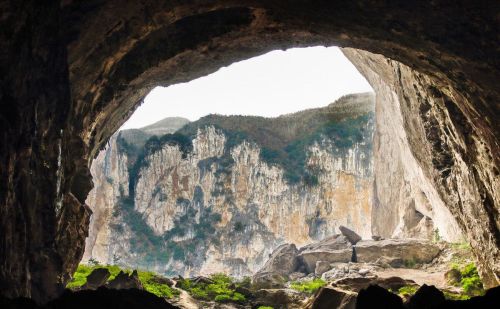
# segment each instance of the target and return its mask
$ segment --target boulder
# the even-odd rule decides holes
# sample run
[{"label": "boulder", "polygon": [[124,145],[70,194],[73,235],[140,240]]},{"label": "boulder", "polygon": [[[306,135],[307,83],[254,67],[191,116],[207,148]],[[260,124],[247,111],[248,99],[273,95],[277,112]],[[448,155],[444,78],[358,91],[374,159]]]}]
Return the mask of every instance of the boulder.
[{"label": "boulder", "polygon": [[462,277],[462,276],[459,270],[455,268],[451,268],[453,269],[448,270],[444,275],[446,281],[449,285],[454,286],[460,284]]},{"label": "boulder", "polygon": [[328,271],[332,268],[330,262],[322,261],[317,261],[316,263],[315,270],[315,274],[316,276],[320,276],[324,273]]},{"label": "boulder", "polygon": [[362,239],[361,236],[360,236],[352,230],[346,227],[341,225],[340,227],[339,225],[339,229],[342,235],[344,235],[352,245],[354,245]]},{"label": "boulder", "polygon": [[322,287],[315,295],[313,299],[304,308],[317,309],[329,309],[333,308],[344,309],[356,309],[356,299],[357,293],[336,288],[332,287]]},{"label": "boulder", "polygon": [[284,287],[284,284],[288,281],[288,277],[280,274],[276,272],[262,272],[258,271],[252,278],[252,283],[256,289],[264,289],[279,288]]},{"label": "boulder", "polygon": [[335,235],[322,240],[322,241],[305,246],[300,249],[298,257],[305,267],[308,273],[314,273],[316,266],[316,262],[323,261],[328,263],[345,262],[350,262],[352,258],[352,246],[345,236],[341,235]]},{"label": "boulder", "polygon": [[97,268],[92,271],[87,277],[87,282],[83,285],[82,289],[90,290],[94,290],[101,286],[103,286],[111,275],[108,269],[104,268]]},{"label": "boulder", "polygon": [[441,308],[445,301],[444,294],[434,286],[428,286],[424,284],[417,291],[410,299],[406,305],[407,309],[428,308]]},{"label": "boulder", "polygon": [[393,267],[412,267],[418,264],[429,263],[439,254],[440,248],[435,244],[425,240],[417,239],[385,239],[380,241],[366,240],[361,240],[355,246],[357,262],[364,263],[375,263],[379,262],[386,263]]},{"label": "boulder", "polygon": [[288,276],[290,281],[295,281],[299,279],[303,278],[307,275],[305,273],[299,272],[294,272],[292,273]]},{"label": "boulder", "polygon": [[279,246],[274,250],[269,259],[265,264],[258,272],[274,272],[286,276],[295,271],[298,265],[298,258],[297,260],[298,250],[294,244],[284,244]]},{"label": "boulder", "polygon": [[365,289],[362,289],[358,294],[356,308],[359,309],[387,308],[396,309],[404,309],[403,303],[402,299],[398,296],[379,286],[375,285],[371,285]]},{"label": "boulder", "polygon": [[288,275],[292,273],[299,267],[299,262],[297,257],[298,251],[294,244],[283,244],[276,248],[270,256],[269,260],[265,264],[260,270],[256,272],[252,278],[253,283],[261,288],[275,288],[282,287],[285,282],[289,279]]},{"label": "boulder", "polygon": [[290,289],[259,289],[254,295],[255,298],[254,302],[259,306],[268,306],[279,307],[284,306],[288,307],[288,305],[293,303],[297,304],[302,301],[303,297],[300,293],[294,290]]},{"label": "boulder", "polygon": [[143,287],[139,279],[138,275],[137,270],[134,270],[130,275],[122,271],[112,280],[107,284],[108,288],[113,289],[143,289]]},{"label": "boulder", "polygon": [[371,238],[376,241],[379,241],[383,239],[381,236],[377,235],[372,235],[372,237]]}]

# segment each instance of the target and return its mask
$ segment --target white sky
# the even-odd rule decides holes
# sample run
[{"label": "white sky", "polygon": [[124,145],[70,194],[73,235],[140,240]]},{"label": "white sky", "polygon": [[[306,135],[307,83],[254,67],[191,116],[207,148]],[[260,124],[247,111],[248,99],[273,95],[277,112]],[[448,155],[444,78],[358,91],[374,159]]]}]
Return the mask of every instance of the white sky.
[{"label": "white sky", "polygon": [[337,47],[312,47],[291,49],[284,51],[273,51],[261,56],[235,63],[212,74],[186,83],[154,88],[141,105],[121,129],[138,128],[151,124],[166,117],[177,116],[184,117],[192,121],[208,114],[239,115],[253,115],[273,117],[310,108],[325,106],[345,94],[361,92],[373,91],[368,83]]}]

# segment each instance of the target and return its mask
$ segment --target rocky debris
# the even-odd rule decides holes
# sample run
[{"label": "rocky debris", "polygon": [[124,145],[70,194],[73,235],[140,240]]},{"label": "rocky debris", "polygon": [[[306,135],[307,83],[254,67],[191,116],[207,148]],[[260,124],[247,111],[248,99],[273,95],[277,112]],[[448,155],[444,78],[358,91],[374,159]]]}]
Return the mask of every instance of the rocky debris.
[{"label": "rocky debris", "polygon": [[252,278],[252,284],[257,288],[261,289],[280,288],[284,286],[284,284],[288,281],[285,275],[279,275],[281,274],[274,272],[257,272]]},{"label": "rocky debris", "polygon": [[339,225],[339,229],[342,235],[344,235],[352,245],[354,245],[362,239],[362,237],[352,230],[346,227],[341,225],[340,227]]},{"label": "rocky debris", "polygon": [[314,274],[319,277],[320,276],[324,273],[328,271],[332,268],[330,262],[322,261],[317,261],[316,264]]},{"label": "rocky debris", "polygon": [[332,286],[339,287],[351,291],[358,292],[362,290],[367,288],[372,285],[376,285],[386,289],[395,291],[399,290],[402,286],[418,286],[415,282],[411,280],[407,280],[397,277],[384,278],[374,277],[369,278],[367,277],[364,278],[360,277],[353,277],[351,278],[345,278],[337,280],[332,282]]},{"label": "rocky debris", "polygon": [[371,238],[376,241],[379,241],[385,239],[383,237],[376,235],[372,235],[372,237]]},{"label": "rocky debris", "polygon": [[428,241],[417,239],[385,239],[380,241],[366,240],[362,240],[355,245],[356,251],[357,262],[387,264],[393,267],[413,267],[417,264],[429,263],[439,254],[440,250],[439,246]]},{"label": "rocky debris", "polygon": [[86,279],[86,283],[82,286],[82,289],[87,289],[94,290],[104,285],[110,276],[111,275],[108,269],[104,268],[99,268],[95,269],[88,275]]},{"label": "rocky debris", "polygon": [[407,309],[428,308],[438,308],[445,302],[445,298],[443,292],[442,292],[434,286],[430,286],[423,284],[417,291],[410,299],[406,305]]},{"label": "rocky debris", "polygon": [[356,301],[357,293],[328,286],[326,287],[322,287],[315,295],[305,306],[306,309],[329,309],[333,308],[344,309],[356,309]]},{"label": "rocky debris", "polygon": [[371,285],[364,289],[360,290],[358,294],[356,308],[359,309],[385,308],[398,309],[402,309],[404,308],[402,299],[396,295],[381,287],[377,285]]},{"label": "rocky debris", "polygon": [[350,263],[334,263],[330,264],[330,270],[329,270],[321,275],[321,279],[328,281],[336,280],[344,278],[372,277],[374,276],[373,272],[379,267],[373,265],[367,264],[361,264],[349,262]]},{"label": "rocky debris", "polygon": [[301,293],[291,289],[260,289],[254,295],[255,299],[254,303],[258,306],[271,306],[276,307],[283,306],[287,306],[290,304],[296,304],[301,303],[303,299],[303,295]]},{"label": "rocky debris", "polygon": [[299,279],[303,278],[307,276],[307,274],[300,272],[294,272],[290,274],[289,273],[289,277],[288,275],[290,281],[295,281]]},{"label": "rocky debris", "polygon": [[352,246],[345,236],[341,235],[334,235],[321,241],[302,247],[299,251],[298,257],[305,266],[308,273],[315,273],[316,263],[320,261],[331,263],[342,262],[347,262],[351,261],[352,255]]},{"label": "rocky debris", "polygon": [[107,287],[111,289],[143,289],[142,283],[141,283],[139,279],[137,270],[134,270],[130,275],[122,271],[112,280],[107,284]]}]

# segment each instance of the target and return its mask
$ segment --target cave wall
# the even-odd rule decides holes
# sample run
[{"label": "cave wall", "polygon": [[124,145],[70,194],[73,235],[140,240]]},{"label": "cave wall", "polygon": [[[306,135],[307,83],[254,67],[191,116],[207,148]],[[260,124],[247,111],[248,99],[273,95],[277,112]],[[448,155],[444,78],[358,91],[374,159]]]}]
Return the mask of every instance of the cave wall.
[{"label": "cave wall", "polygon": [[[425,176],[435,184],[440,197],[455,217],[478,257],[482,274],[488,286],[498,285],[499,211],[498,169],[499,103],[498,10],[497,1],[407,1],[396,3],[386,0],[368,4],[364,1],[326,1],[242,0],[212,1],[190,0],[180,2],[156,0],[145,1],[103,0],[24,1],[0,0],[0,8],[1,128],[0,163],[0,293],[10,296],[28,296],[41,301],[57,295],[81,258],[90,210],[83,204],[91,186],[89,168],[92,158],[140,103],[145,94],[156,85],[166,86],[208,74],[225,65],[275,49],[317,45],[352,47],[380,54],[404,64],[419,74],[411,77],[398,73],[404,82],[388,81],[399,97],[412,96],[419,100],[399,100],[410,147]],[[410,80],[418,77],[419,84],[413,85]]]},{"label": "cave wall", "polygon": [[[393,220],[384,221],[388,214],[396,218],[396,225],[403,220],[412,203],[420,206],[420,211],[431,216],[441,236],[455,242],[460,239],[457,221],[473,248],[485,286],[497,285],[500,278],[500,250],[497,237],[499,226],[498,210],[493,206],[499,204],[498,195],[500,180],[491,167],[495,166],[495,159],[488,148],[476,114],[463,107],[472,105],[470,100],[458,93],[454,88],[415,71],[399,62],[388,59],[383,56],[348,48],[342,51],[370,82],[377,94],[377,125],[374,152],[378,154],[374,159],[376,177],[375,182],[375,195],[379,197],[373,211],[375,231],[387,232]],[[400,142],[396,158],[391,155],[392,143]],[[423,193],[424,202],[415,202],[419,193]]]}]

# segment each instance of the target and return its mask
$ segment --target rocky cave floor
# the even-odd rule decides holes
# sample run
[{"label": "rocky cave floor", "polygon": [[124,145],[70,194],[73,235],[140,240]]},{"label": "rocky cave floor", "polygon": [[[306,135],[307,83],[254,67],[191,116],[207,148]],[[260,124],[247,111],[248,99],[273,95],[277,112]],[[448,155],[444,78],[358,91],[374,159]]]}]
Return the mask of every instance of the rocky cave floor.
[{"label": "rocky cave floor", "polygon": [[[440,241],[427,241],[415,239],[390,239],[362,240],[348,230],[343,235],[336,235],[298,249],[292,244],[281,245],[272,253],[263,268],[254,274],[252,278],[235,279],[222,274],[185,279],[181,277],[167,278],[147,271],[125,270],[117,266],[91,265],[81,265],[75,274],[66,291],[61,297],[40,307],[28,299],[0,300],[0,308],[188,308],[254,308],[259,309],[284,308],[495,308],[500,302],[500,288],[496,287],[487,291],[483,290],[473,259],[470,247],[466,244],[452,244]],[[345,261],[347,255],[351,261]]]}]

